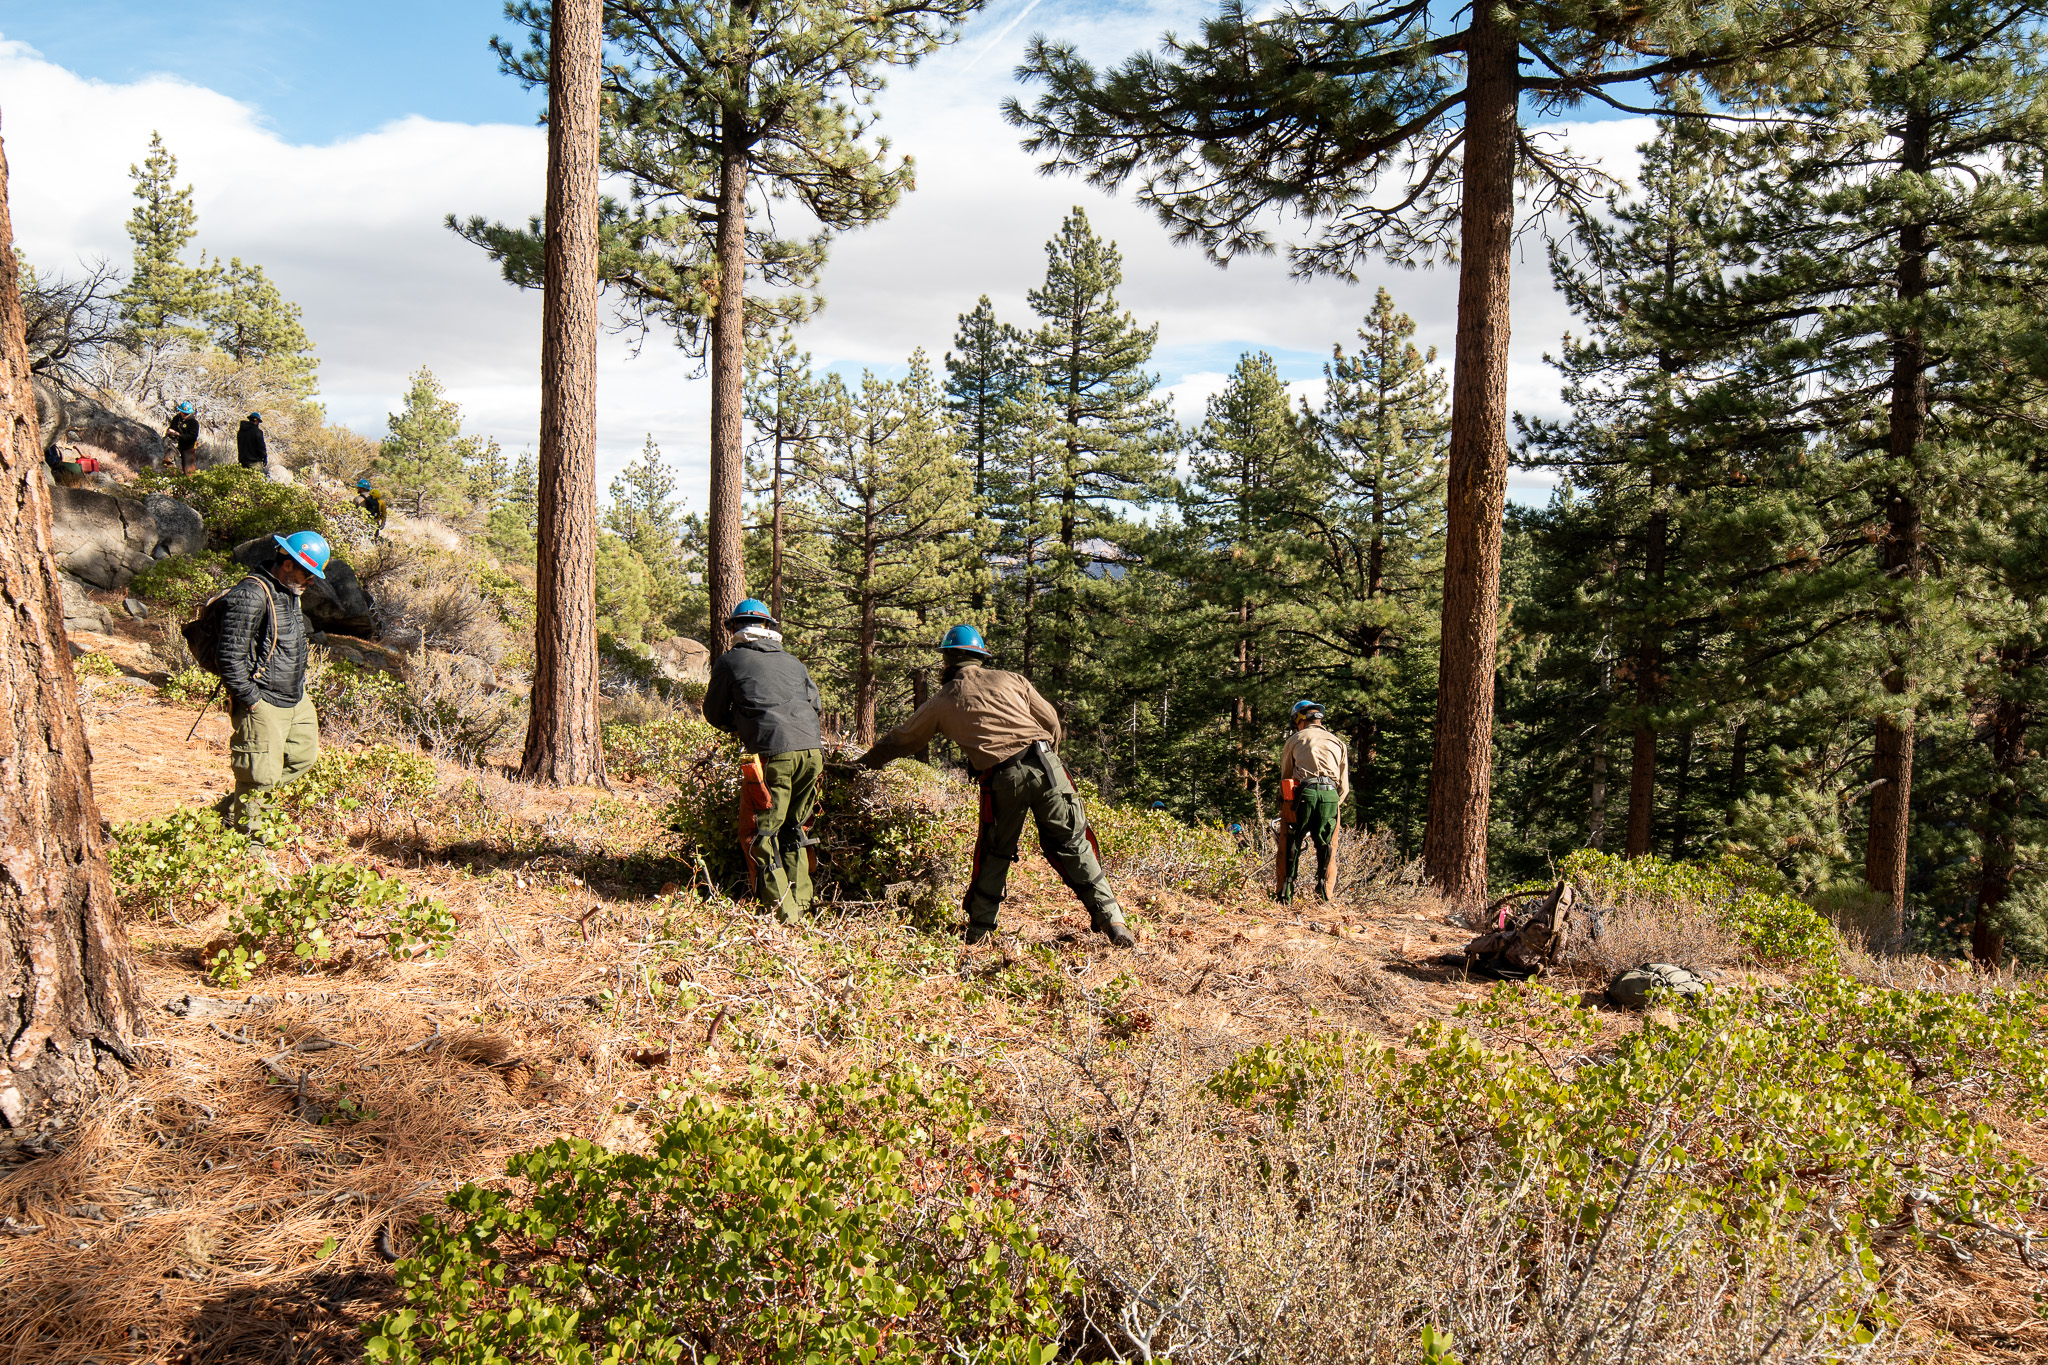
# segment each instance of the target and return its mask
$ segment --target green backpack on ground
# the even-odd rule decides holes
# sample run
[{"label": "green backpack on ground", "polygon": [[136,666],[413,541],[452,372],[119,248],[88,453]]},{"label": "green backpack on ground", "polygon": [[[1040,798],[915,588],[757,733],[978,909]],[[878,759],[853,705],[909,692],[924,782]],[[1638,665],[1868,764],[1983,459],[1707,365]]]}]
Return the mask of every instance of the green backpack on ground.
[{"label": "green backpack on ground", "polygon": [[1606,991],[1609,1002],[1618,1007],[1641,1011],[1650,1005],[1652,993],[1661,990],[1685,997],[1701,996],[1707,993],[1708,985],[1702,978],[1685,968],[1669,964],[1649,963],[1627,969],[1619,973],[1609,982]]}]

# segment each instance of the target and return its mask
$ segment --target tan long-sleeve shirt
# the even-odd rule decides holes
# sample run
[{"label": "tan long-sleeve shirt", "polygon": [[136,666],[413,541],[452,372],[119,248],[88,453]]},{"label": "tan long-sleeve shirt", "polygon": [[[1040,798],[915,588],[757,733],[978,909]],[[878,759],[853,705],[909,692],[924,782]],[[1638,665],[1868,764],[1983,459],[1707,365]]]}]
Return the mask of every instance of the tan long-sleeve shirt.
[{"label": "tan long-sleeve shirt", "polygon": [[878,764],[922,750],[936,732],[959,746],[977,771],[985,771],[1042,739],[1057,748],[1063,736],[1058,714],[1024,676],[975,664],[964,666],[902,725],[883,735],[863,758]]},{"label": "tan long-sleeve shirt", "polygon": [[1293,734],[1282,751],[1280,775],[1284,779],[1292,778],[1298,782],[1317,781],[1335,786],[1341,799],[1347,799],[1350,791],[1348,748],[1343,739],[1321,725],[1309,725]]}]

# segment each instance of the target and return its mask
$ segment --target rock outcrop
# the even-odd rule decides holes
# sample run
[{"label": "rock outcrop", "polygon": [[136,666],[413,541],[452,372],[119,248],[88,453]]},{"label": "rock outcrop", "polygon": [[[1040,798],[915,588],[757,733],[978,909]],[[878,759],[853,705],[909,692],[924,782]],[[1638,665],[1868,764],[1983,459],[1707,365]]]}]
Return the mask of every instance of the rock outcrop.
[{"label": "rock outcrop", "polygon": [[[325,581],[316,580],[308,585],[303,601],[305,611],[314,628],[326,633],[373,640],[379,636],[374,603],[349,565],[336,556],[328,562]],[[269,564],[279,552],[271,536],[262,536],[236,546],[232,552],[235,560],[254,570]]]},{"label": "rock outcrop", "polygon": [[52,513],[52,548],[59,567],[94,587],[111,590],[125,588],[136,573],[168,555],[195,553],[204,547],[204,523],[198,512],[180,501],[158,493],[140,499],[120,497],[98,489],[57,485],[50,489]]},{"label": "rock outcrop", "polygon": [[109,627],[107,609],[89,596],[87,585],[69,573],[60,571],[57,576],[65,632],[69,637],[85,633],[105,633]]},{"label": "rock outcrop", "polygon": [[710,653],[706,644],[686,637],[676,636],[656,643],[650,649],[663,678],[672,682],[688,682],[709,683]]}]

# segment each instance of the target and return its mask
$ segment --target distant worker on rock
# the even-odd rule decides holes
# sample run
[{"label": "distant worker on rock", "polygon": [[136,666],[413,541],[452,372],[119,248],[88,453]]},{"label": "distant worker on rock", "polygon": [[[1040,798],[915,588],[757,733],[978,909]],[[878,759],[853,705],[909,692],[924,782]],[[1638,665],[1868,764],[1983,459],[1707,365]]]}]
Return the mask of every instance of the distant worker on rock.
[{"label": "distant worker on rock", "polygon": [[175,455],[166,459],[167,465],[184,474],[191,474],[197,470],[197,446],[200,436],[200,429],[193,402],[180,401],[165,431],[165,439],[174,445]]},{"label": "distant worker on rock", "polygon": [[903,724],[881,737],[859,761],[871,769],[924,749],[936,732],[959,746],[980,778],[980,816],[972,877],[965,900],[965,942],[976,943],[996,930],[1010,867],[1015,862],[1027,814],[1035,821],[1043,853],[1090,914],[1091,927],[1122,949],[1136,945],[1105,877],[1081,801],[1057,752],[1063,734],[1057,713],[1024,676],[988,666],[991,656],[978,629],[962,624],[949,629],[940,646],[944,660],[940,689]]},{"label": "distant worker on rock", "polygon": [[231,763],[236,790],[220,804],[224,821],[250,833],[266,794],[302,776],[319,757],[319,724],[314,705],[305,692],[309,647],[309,632],[300,597],[312,579],[325,579],[331,549],[318,532],[305,531],[273,537],[279,552],[269,565],[245,577],[220,600],[219,671],[228,697],[233,728]]},{"label": "distant worker on rock", "polygon": [[1334,894],[1338,865],[1340,809],[1350,790],[1348,748],[1343,739],[1323,726],[1324,712],[1316,702],[1303,699],[1292,708],[1293,733],[1282,752],[1280,767],[1283,794],[1291,790],[1291,799],[1284,796],[1285,874],[1277,897],[1283,903],[1291,902],[1303,841],[1312,838],[1317,851],[1318,897],[1327,902]]},{"label": "distant worker on rock", "polygon": [[809,852],[812,839],[805,827],[818,805],[823,772],[821,692],[804,664],[782,648],[779,622],[765,604],[751,597],[736,604],[726,622],[736,641],[712,666],[702,708],[708,723],[738,738],[750,756],[758,757],[759,787],[747,852],[753,864],[755,892],[783,924],[795,923],[810,910],[814,894]]},{"label": "distant worker on rock", "polygon": [[264,468],[268,464],[267,441],[260,412],[253,411],[238,425],[237,436],[238,463],[245,468]]},{"label": "distant worker on rock", "polygon": [[373,522],[376,528],[376,538],[381,539],[388,516],[388,506],[383,498],[375,492],[369,479],[360,477],[356,485],[359,494],[357,504]]}]

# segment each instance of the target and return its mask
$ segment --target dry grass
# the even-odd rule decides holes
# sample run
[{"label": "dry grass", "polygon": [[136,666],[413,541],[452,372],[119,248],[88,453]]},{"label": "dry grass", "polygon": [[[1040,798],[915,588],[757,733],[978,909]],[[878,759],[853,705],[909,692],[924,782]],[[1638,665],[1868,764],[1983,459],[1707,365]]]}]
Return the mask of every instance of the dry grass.
[{"label": "dry grass", "polygon": [[1079,1307],[1091,1359],[1151,1360],[1167,1354],[1186,1365],[1417,1362],[1425,1324],[1450,1332],[1462,1365],[1512,1361],[1642,1362],[1908,1360],[1914,1354],[1895,1338],[1860,1351],[1824,1315],[1858,1305],[1820,1221],[1782,1220],[1780,1250],[1734,1258],[1713,1219],[1677,1216],[1638,1197],[1591,1234],[1537,1190],[1500,1177],[1481,1142],[1449,1160],[1434,1135],[1396,1135],[1376,1098],[1323,1089],[1291,1126],[1220,1105],[1195,1084],[1203,1060],[1169,1044],[1112,1081],[1100,1058],[1074,1058],[1087,1083],[1031,1090],[1027,1103],[1056,1137],[1044,1157],[1048,1216],[1090,1286]]},{"label": "dry grass", "polygon": [[1600,918],[1599,936],[1584,939],[1564,966],[1595,971],[1604,979],[1644,963],[1667,963],[1698,971],[1731,964],[1740,958],[1743,946],[1739,935],[1703,909],[1662,899],[1630,898],[1607,910]]}]

